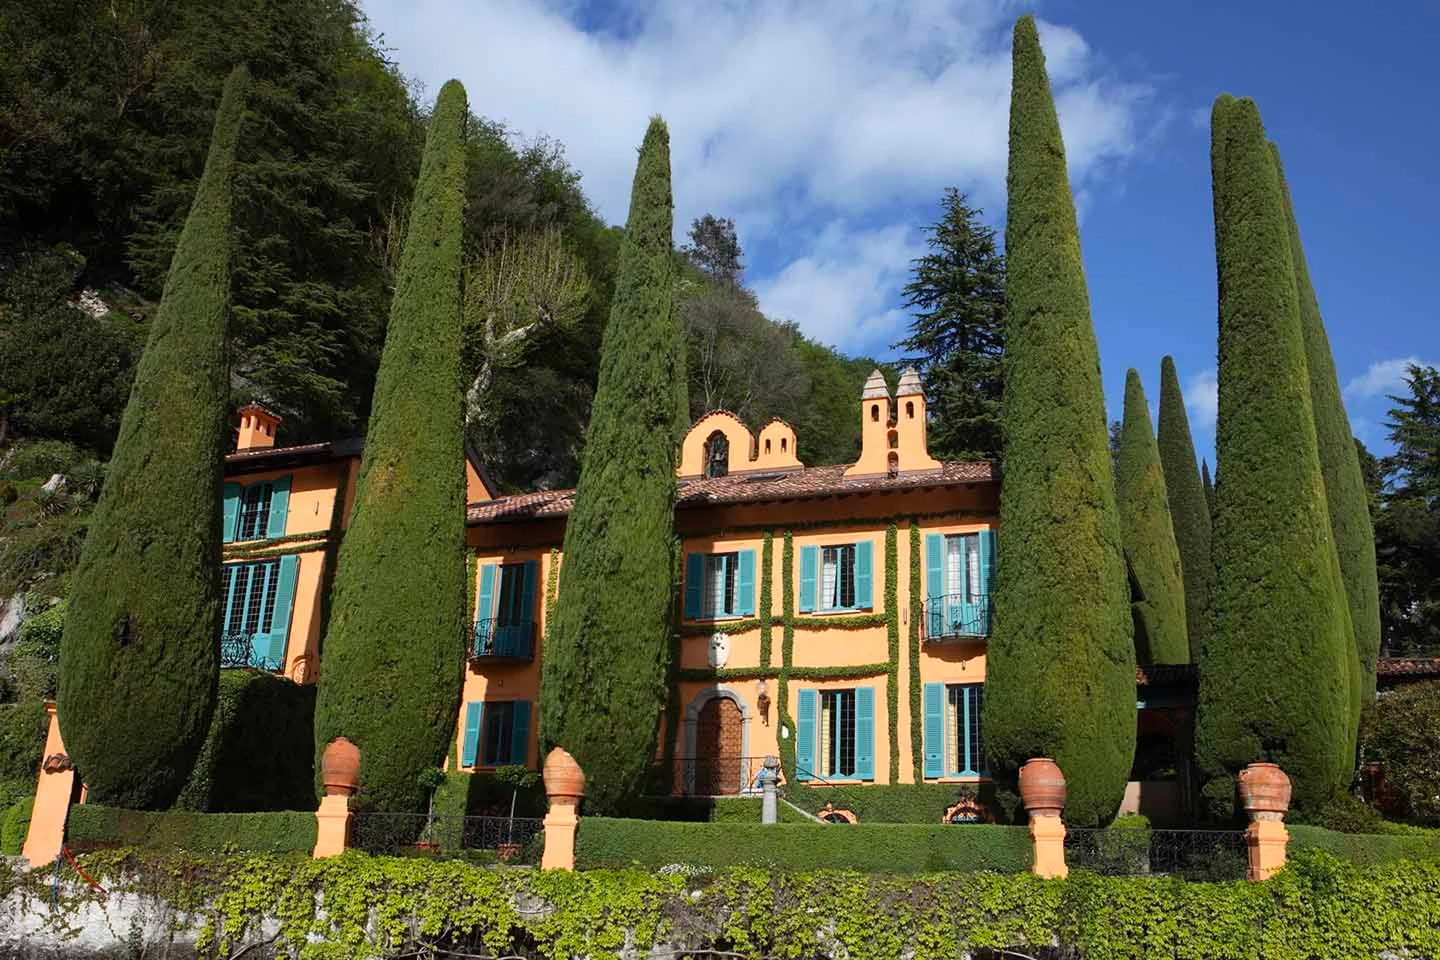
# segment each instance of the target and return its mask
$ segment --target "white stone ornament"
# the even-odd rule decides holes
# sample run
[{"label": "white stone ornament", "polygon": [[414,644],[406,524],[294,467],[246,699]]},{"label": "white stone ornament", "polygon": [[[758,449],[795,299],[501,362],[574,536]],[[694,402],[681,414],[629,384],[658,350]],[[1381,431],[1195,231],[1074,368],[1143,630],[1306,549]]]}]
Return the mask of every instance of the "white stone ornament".
[{"label": "white stone ornament", "polygon": [[730,642],[728,636],[723,633],[717,632],[712,635],[708,649],[708,663],[711,668],[722,668],[726,665],[730,651]]}]

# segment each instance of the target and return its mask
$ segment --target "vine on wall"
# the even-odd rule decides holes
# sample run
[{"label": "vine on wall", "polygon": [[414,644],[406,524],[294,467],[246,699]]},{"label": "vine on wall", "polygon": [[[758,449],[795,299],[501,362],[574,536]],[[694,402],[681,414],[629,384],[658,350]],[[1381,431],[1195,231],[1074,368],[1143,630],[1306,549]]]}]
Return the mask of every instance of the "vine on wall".
[{"label": "vine on wall", "polygon": [[923,741],[921,703],[922,688],[920,667],[921,653],[920,625],[923,614],[919,571],[921,560],[921,537],[918,519],[911,517],[909,531],[909,564],[910,576],[909,603],[910,609],[908,642],[909,652],[909,668],[910,730],[913,776],[916,782],[922,782],[923,760]]}]

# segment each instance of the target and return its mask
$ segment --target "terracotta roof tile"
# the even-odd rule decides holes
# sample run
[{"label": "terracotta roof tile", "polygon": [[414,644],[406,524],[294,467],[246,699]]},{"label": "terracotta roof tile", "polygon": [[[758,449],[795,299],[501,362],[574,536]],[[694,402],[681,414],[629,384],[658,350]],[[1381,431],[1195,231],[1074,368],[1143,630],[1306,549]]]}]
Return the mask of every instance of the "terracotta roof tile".
[{"label": "terracotta roof tile", "polygon": [[1377,675],[1382,676],[1435,676],[1440,677],[1440,657],[1435,658],[1380,658],[1377,663]]},{"label": "terracotta roof tile", "polygon": [[[847,494],[947,487],[972,483],[988,483],[998,478],[993,465],[985,461],[951,461],[943,463],[942,470],[894,477],[844,478],[845,465],[807,467],[800,470],[737,474],[724,477],[683,480],[678,484],[677,508],[682,509],[724,504],[772,501]],[[467,516],[470,523],[489,523],[562,517],[568,514],[573,504],[574,489],[533,492],[470,505]]]}]

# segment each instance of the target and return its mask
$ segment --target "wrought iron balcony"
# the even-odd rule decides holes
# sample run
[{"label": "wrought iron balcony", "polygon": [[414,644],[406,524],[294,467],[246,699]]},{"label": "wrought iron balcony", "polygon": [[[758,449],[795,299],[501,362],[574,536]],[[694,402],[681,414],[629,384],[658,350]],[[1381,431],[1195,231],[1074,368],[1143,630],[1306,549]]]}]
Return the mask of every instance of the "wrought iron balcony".
[{"label": "wrought iron balcony", "polygon": [[502,660],[525,661],[533,659],[536,624],[530,620],[501,620],[497,618],[476,620],[470,630],[468,658],[472,661],[491,661]]},{"label": "wrought iron balcony", "polygon": [[250,634],[224,634],[221,639],[220,648],[221,660],[220,664],[222,668],[249,668],[273,672],[281,669],[282,664],[259,655],[255,649],[254,636]]},{"label": "wrought iron balcony", "polygon": [[991,630],[991,604],[989,594],[961,594],[932,597],[923,603],[923,639],[925,643],[960,642],[987,637]]}]

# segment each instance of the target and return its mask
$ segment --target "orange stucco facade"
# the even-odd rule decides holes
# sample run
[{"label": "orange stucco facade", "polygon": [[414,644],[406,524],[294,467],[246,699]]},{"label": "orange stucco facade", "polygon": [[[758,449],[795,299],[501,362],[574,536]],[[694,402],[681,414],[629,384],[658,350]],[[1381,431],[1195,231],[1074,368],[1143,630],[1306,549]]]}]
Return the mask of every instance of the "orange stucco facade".
[{"label": "orange stucco facade", "polygon": [[[924,398],[909,378],[893,400],[873,378],[856,409],[864,424],[861,455],[852,466],[807,467],[797,459],[794,428],[775,420],[755,432],[723,410],[695,423],[678,452],[676,528],[684,555],[678,603],[683,615],[673,647],[671,714],[664,720],[657,760],[673,761],[672,790],[738,791],[765,755],[794,756],[786,775],[801,782],[973,782],[983,777],[979,761],[979,699],[983,684],[998,483],[988,464],[935,462],[926,451]],[[322,595],[353,502],[359,445],[264,446],[275,431],[262,423],[248,432],[262,441],[227,457],[227,589],[227,623],[248,663],[308,683],[319,680]],[[482,769],[518,762],[539,767],[538,703],[547,616],[554,601],[570,491],[500,497],[470,456],[468,549],[473,627],[454,752],[462,769]],[[245,620],[237,603],[258,598],[274,620]]]}]

